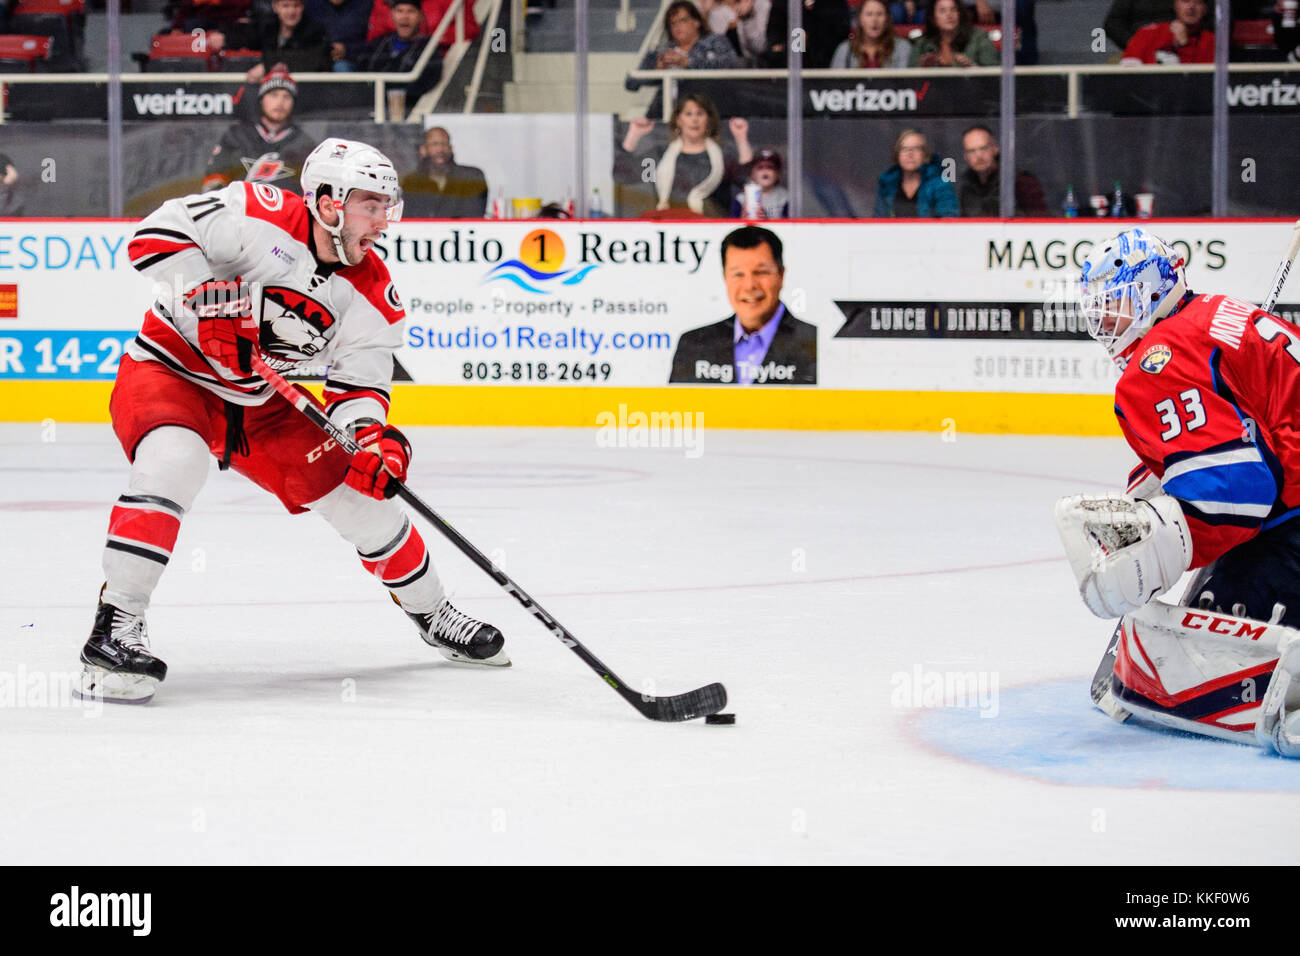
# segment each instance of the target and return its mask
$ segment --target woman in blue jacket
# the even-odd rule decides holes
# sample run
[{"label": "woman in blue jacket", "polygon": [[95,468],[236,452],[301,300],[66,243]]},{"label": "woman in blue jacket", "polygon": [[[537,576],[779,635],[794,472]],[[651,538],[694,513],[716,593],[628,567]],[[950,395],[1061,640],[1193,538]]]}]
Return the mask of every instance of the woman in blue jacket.
[{"label": "woman in blue jacket", "polygon": [[897,139],[893,148],[893,165],[880,175],[874,216],[878,218],[928,218],[959,217],[960,207],[957,195],[952,184],[943,178],[940,164],[933,158],[925,135],[913,129],[907,129]]}]

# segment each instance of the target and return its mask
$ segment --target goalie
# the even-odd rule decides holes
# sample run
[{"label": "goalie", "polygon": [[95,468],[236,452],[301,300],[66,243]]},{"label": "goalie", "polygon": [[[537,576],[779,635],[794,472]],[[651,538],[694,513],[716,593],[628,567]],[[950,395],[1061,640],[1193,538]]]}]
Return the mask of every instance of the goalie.
[{"label": "goalie", "polygon": [[[1300,471],[1300,328],[1249,304],[1223,295],[1194,295],[1187,287],[1182,255],[1142,229],[1130,229],[1098,245],[1082,267],[1081,306],[1090,334],[1102,344],[1122,371],[1115,393],[1115,412],[1124,437],[1142,462],[1130,477],[1129,494],[1066,497],[1057,503],[1054,516],[1084,603],[1097,617],[1121,619],[1093,685],[1093,700],[1119,721],[1135,714],[1159,725],[1270,747],[1287,756],[1300,756],[1300,645]],[[1156,601],[1190,569],[1196,569],[1180,608]]]}]

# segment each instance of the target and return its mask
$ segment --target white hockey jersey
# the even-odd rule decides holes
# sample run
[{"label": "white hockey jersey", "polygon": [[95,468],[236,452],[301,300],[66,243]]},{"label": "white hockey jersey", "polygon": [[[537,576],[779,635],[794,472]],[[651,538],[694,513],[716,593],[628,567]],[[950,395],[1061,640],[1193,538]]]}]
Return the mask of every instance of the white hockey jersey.
[{"label": "white hockey jersey", "polygon": [[386,422],[396,349],[401,345],[405,313],[386,267],[373,250],[355,266],[319,263],[311,249],[311,216],[302,198],[268,185],[240,181],[218,191],[169,200],[143,221],[127,247],[132,265],[155,282],[155,301],[127,352],[134,360],[162,362],[179,376],[200,385],[230,403],[259,406],[276,393],[258,376],[241,377],[206,359],[198,346],[197,316],[185,303],[189,294],[207,280],[240,280],[249,287],[266,363],[281,372],[300,367],[326,367],[325,399],[331,418],[342,426],[364,417]]}]

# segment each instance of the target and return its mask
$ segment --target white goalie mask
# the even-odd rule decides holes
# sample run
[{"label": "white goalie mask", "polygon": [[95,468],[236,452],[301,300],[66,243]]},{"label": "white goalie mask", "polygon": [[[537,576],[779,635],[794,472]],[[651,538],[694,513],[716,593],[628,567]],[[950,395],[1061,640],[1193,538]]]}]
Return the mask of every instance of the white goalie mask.
[{"label": "white goalie mask", "polygon": [[1123,367],[1135,345],[1157,321],[1173,312],[1187,292],[1184,257],[1165,242],[1139,228],[1131,228],[1096,246],[1083,266],[1079,286],[1081,312],[1087,323],[1089,334],[1103,345],[1116,363]]},{"label": "white goalie mask", "polygon": [[[319,144],[309,155],[304,163],[300,179],[303,191],[303,197],[313,217],[331,236],[336,254],[345,266],[355,265],[346,255],[342,241],[344,218],[343,206],[352,190],[363,190],[386,196],[386,217],[389,222],[400,222],[403,205],[402,193],[395,167],[383,153],[364,143],[331,137]],[[339,222],[331,227],[322,218],[317,204],[321,195],[327,195],[332,199],[339,214]]]}]

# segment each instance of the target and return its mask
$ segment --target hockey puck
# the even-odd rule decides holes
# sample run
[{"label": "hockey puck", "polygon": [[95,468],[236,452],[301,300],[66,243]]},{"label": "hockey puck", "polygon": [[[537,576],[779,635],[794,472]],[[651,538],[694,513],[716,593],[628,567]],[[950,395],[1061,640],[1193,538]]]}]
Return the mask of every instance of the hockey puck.
[{"label": "hockey puck", "polygon": [[719,713],[706,716],[705,723],[715,725],[734,725],[736,721],[735,713]]}]

